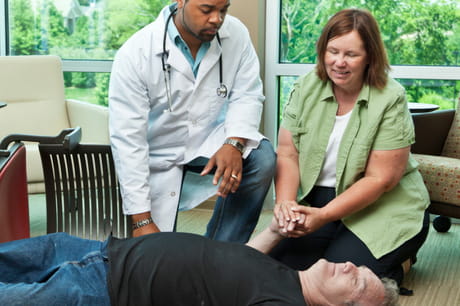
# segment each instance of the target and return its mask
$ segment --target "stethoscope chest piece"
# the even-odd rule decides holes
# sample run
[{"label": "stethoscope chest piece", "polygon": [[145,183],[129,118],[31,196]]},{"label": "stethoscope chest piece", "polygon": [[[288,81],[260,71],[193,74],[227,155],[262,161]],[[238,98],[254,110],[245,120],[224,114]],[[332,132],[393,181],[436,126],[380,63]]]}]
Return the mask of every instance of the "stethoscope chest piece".
[{"label": "stethoscope chest piece", "polygon": [[226,85],[224,84],[220,84],[220,85],[216,90],[217,95],[222,98],[226,98],[227,96],[228,91]]}]

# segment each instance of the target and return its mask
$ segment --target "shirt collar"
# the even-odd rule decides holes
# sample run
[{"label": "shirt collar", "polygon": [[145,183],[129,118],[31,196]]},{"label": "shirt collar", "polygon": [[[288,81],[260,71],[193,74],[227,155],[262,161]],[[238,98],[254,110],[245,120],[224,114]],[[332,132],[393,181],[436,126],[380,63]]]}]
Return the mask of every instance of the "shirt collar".
[{"label": "shirt collar", "polygon": [[[358,103],[367,105],[369,100],[370,90],[369,84],[365,83],[362,88],[359,95],[358,94],[357,103]],[[329,79],[326,84],[326,88],[323,92],[320,98],[321,101],[333,101],[334,99],[334,95],[332,87],[332,83]]]}]

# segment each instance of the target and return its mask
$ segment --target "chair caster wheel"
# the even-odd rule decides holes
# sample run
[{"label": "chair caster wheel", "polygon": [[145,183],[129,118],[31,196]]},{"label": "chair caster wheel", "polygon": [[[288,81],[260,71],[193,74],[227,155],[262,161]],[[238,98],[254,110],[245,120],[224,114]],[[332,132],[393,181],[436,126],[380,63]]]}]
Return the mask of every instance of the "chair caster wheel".
[{"label": "chair caster wheel", "polygon": [[446,232],[450,229],[451,225],[451,221],[448,217],[442,216],[437,216],[433,221],[433,226],[437,232],[442,232],[442,233]]}]

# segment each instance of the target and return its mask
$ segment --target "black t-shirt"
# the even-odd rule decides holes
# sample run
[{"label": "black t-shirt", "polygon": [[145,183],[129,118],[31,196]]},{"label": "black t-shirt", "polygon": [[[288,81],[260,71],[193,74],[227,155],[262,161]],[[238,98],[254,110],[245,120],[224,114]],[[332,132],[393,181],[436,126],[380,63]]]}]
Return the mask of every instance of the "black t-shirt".
[{"label": "black t-shirt", "polygon": [[300,306],[305,305],[297,272],[252,248],[241,244],[215,241],[197,235],[185,233],[170,233],[164,232],[128,239],[111,238],[108,246],[109,266],[108,286],[112,305],[199,306],[231,306],[266,305],[281,306],[285,305]]}]

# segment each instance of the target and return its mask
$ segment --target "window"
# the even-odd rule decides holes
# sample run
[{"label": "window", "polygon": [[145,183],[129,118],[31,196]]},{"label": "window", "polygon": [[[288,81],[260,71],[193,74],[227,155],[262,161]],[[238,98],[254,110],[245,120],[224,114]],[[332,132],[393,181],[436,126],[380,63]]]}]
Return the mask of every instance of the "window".
[{"label": "window", "polygon": [[296,78],[314,69],[316,59],[315,44],[325,23],[336,12],[343,8],[352,7],[366,8],[375,16],[378,22],[392,68],[391,75],[405,87],[409,101],[438,104],[441,109],[455,108],[460,90],[460,54],[460,3],[455,0],[338,0],[278,0],[276,1],[267,1],[266,44],[266,73],[265,80],[267,101],[265,110],[264,131],[269,138],[275,139],[283,106],[288,96],[291,87]]},{"label": "window", "polygon": [[118,49],[133,33],[154,20],[160,11],[171,0],[0,0],[0,32],[8,35],[1,35],[0,44],[0,55],[39,55],[50,54],[60,56],[63,61],[63,67],[67,98],[72,98],[103,105],[107,105],[107,95],[109,75],[113,58]]}]

